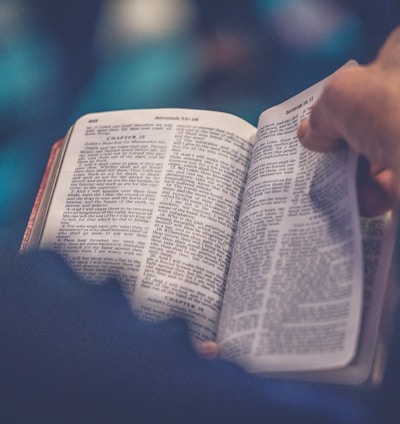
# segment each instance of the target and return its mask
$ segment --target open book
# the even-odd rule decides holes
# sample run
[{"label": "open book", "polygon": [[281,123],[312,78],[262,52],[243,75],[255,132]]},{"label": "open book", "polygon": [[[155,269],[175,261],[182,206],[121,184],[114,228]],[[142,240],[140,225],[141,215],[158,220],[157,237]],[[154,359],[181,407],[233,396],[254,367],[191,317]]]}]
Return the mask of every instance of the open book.
[{"label": "open book", "polygon": [[119,279],[136,313],[145,319],[158,320],[174,316],[185,317],[195,340],[217,340],[224,357],[238,363],[251,372],[352,384],[360,384],[380,377],[383,354],[379,348],[390,285],[389,272],[394,243],[395,223],[390,213],[377,218],[360,220],[355,186],[356,156],[346,148],[330,155],[305,150],[297,141],[297,128],[323,87],[323,81],[291,99],[262,113],[257,128],[237,117],[225,113],[195,110],[171,109],[114,111],[85,115],[75,123],[65,138],[54,146],[22,244],[22,250],[34,247],[57,250],[84,279],[98,281],[111,277]]}]

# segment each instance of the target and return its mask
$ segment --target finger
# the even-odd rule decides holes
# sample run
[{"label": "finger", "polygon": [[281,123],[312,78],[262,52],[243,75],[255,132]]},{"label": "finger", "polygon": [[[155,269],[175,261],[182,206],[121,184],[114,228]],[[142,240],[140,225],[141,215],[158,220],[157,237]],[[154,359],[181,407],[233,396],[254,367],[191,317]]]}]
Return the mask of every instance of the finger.
[{"label": "finger", "polygon": [[383,213],[391,209],[395,206],[397,201],[396,190],[397,185],[393,174],[390,170],[381,168],[374,165],[370,165],[366,158],[360,157],[357,172],[357,185],[359,208],[360,213],[362,216],[369,217],[375,216]]},{"label": "finger", "polygon": [[202,342],[196,342],[195,345],[196,351],[203,357],[210,359],[217,359],[220,355],[220,349],[217,343],[210,341],[204,341]]},{"label": "finger", "polygon": [[359,80],[359,75],[361,71],[361,67],[356,64],[350,64],[341,68],[332,75],[327,82],[321,95],[317,101],[312,106],[309,118],[301,123],[298,130],[298,136],[301,143],[306,147],[312,150],[320,152],[331,152],[339,149],[348,143],[352,144],[354,140],[349,138],[348,130],[354,123],[352,117],[354,107],[352,105],[355,99],[353,94],[354,82]]},{"label": "finger", "polygon": [[299,126],[297,134],[300,142],[308,149],[319,152],[331,152],[340,149],[345,144],[341,138],[332,130],[330,135],[328,125],[324,124],[326,122],[322,117],[316,116],[321,114],[318,109],[318,103],[313,109],[309,118],[302,121]]},{"label": "finger", "polygon": [[385,42],[379,51],[377,57],[376,61],[380,63],[384,66],[388,68],[394,68],[398,73],[398,68],[400,64],[400,26],[397,26],[391,33],[387,38]]}]

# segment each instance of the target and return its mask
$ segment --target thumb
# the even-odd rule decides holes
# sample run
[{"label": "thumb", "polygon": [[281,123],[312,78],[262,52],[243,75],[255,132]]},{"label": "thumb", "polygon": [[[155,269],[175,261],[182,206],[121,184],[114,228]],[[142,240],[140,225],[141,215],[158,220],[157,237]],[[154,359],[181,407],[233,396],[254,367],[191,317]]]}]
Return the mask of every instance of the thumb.
[{"label": "thumb", "polygon": [[334,151],[342,147],[345,143],[331,125],[332,120],[326,120],[324,115],[325,115],[323,110],[321,110],[321,106],[318,101],[312,108],[310,117],[302,121],[299,126],[297,134],[300,142],[308,149],[319,152],[329,152]]},{"label": "thumb", "polygon": [[[309,117],[301,123],[298,129],[298,137],[303,145],[312,150],[320,152],[329,152],[334,151],[353,140],[349,140],[349,131],[355,124],[353,121],[354,111],[357,105],[354,91],[354,87],[359,83],[360,75],[363,71],[359,65],[349,64],[341,68],[332,75],[327,82],[318,100],[313,105]],[[365,91],[362,85],[361,94]],[[356,87],[359,92],[361,87]],[[364,96],[361,101],[365,101]]]}]

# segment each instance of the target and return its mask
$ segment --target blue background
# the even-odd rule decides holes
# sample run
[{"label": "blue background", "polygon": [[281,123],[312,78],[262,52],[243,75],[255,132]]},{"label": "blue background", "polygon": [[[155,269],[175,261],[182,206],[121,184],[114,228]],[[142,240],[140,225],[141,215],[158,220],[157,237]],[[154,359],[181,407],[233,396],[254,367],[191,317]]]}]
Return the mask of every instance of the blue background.
[{"label": "blue background", "polygon": [[176,107],[204,108],[232,112],[256,124],[259,113],[324,77],[351,58],[364,63],[372,59],[390,30],[400,22],[400,7],[395,0],[108,0],[0,0],[0,244],[17,251],[44,170],[51,145],[65,134],[71,124],[83,113],[103,110],[129,108]]}]

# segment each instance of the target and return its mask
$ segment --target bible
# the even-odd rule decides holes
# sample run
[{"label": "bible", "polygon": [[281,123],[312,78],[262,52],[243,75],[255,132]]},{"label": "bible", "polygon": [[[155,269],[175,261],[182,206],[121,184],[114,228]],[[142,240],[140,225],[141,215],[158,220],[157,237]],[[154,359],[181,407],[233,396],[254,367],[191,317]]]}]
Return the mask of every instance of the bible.
[{"label": "bible", "polygon": [[77,120],[66,136],[53,147],[22,243],[21,250],[36,248],[56,250],[86,280],[96,282],[109,278],[118,279],[135,313],[144,319],[154,321],[176,317],[185,318],[194,341],[215,340],[224,357],[257,374],[356,385],[378,382],[382,375],[391,301],[395,295],[390,269],[395,239],[396,222],[393,211],[374,218],[359,218],[355,180],[357,156],[347,149],[327,154],[311,152],[301,146],[297,138],[297,126],[309,113],[325,82],[321,81],[298,95],[261,113],[257,128],[231,114],[202,110],[172,109],[124,110],[87,114]]}]

